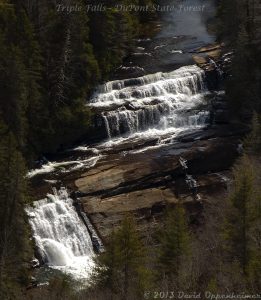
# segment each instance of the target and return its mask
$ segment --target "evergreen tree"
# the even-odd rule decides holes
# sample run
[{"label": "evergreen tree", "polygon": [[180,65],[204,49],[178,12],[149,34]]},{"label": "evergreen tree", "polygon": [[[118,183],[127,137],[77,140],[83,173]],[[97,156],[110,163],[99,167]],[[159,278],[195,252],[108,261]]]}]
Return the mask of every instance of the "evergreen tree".
[{"label": "evergreen tree", "polygon": [[254,57],[248,42],[248,35],[243,25],[241,28],[238,34],[237,41],[235,47],[236,54],[233,60],[232,67],[231,71],[233,76],[227,81],[227,91],[229,99],[229,103],[232,111],[240,116],[240,114],[252,114],[253,109],[257,109],[258,99],[258,92],[257,83],[255,77],[255,64]]},{"label": "evergreen tree", "polygon": [[249,239],[250,257],[247,268],[247,272],[249,284],[251,289],[255,292],[259,292],[261,288],[261,193],[259,185],[257,188],[257,194],[254,200],[255,200],[252,206],[250,211],[251,217],[251,226],[249,232]]},{"label": "evergreen tree", "polygon": [[[108,78],[114,68],[121,63],[123,57],[127,55],[133,44],[133,39],[139,32],[141,17],[138,13],[114,9],[116,2],[113,0],[109,2],[106,11],[88,14],[83,10],[72,13],[57,9],[57,1],[48,1],[44,2],[32,1],[11,0],[2,2],[0,10],[1,33],[0,37],[1,49],[1,95],[3,99],[0,104],[4,115],[5,121],[19,138],[19,143],[28,161],[43,153],[48,153],[56,151],[70,145],[87,134],[92,120],[89,109],[85,105],[88,98],[99,81]],[[76,0],[73,4],[83,7],[87,4],[83,0]],[[139,0],[133,1],[125,0],[123,5],[138,4]],[[96,0],[92,0],[92,5],[99,4]]]},{"label": "evergreen tree", "polygon": [[257,292],[260,288],[261,284],[260,280],[261,268],[260,260],[261,240],[261,214],[260,181],[260,175],[257,170],[259,163],[253,156],[251,159],[245,154],[239,161],[234,169],[235,185],[232,193],[230,197],[231,208],[227,217],[224,234],[226,243],[225,246],[225,253],[227,269],[236,270],[234,274],[232,271],[230,275],[232,281],[235,281],[235,274],[241,275],[240,282],[236,282],[240,286],[244,286],[244,280],[246,288],[253,292]]},{"label": "evergreen tree", "polygon": [[[260,149],[258,149],[258,152],[254,152],[256,156],[252,157],[252,165],[254,169],[254,187],[253,196],[249,205],[249,213],[250,225],[248,234],[249,238],[248,245],[250,258],[247,267],[247,277],[250,288],[253,292],[258,292],[261,288],[261,200],[260,177],[261,173],[259,168],[260,162],[259,153]],[[255,143],[253,149],[257,149]],[[253,152],[251,153],[253,156]]]},{"label": "evergreen tree", "polygon": [[255,114],[254,112],[252,119],[252,129],[250,134],[245,138],[244,143],[244,147],[247,153],[250,154],[259,154],[261,150],[261,126],[259,117],[256,112]]},{"label": "evergreen tree", "polygon": [[166,216],[165,221],[164,228],[160,234],[160,248],[158,261],[160,270],[160,276],[165,276],[170,283],[175,282],[178,288],[182,282],[184,267],[184,259],[189,257],[190,249],[190,235],[188,229],[186,220],[185,211],[182,205],[178,204],[173,210],[168,210]]},{"label": "evergreen tree", "polygon": [[150,275],[148,270],[146,270],[146,256],[144,247],[137,232],[134,219],[130,216],[126,216],[122,222],[121,227],[116,231],[112,233],[110,241],[105,253],[100,255],[98,259],[99,265],[97,278],[96,278],[101,285],[109,289],[113,299],[113,295],[117,294],[123,299],[129,299],[132,297],[137,297],[141,296],[150,283]]},{"label": "evergreen tree", "polygon": [[229,246],[230,254],[240,265],[244,274],[248,273],[247,272],[247,267],[250,260],[249,235],[249,231],[251,223],[251,218],[249,209],[254,197],[254,173],[253,168],[247,156],[244,156],[234,170],[235,181],[235,185],[234,190],[230,198],[231,203],[232,207],[232,212],[227,221],[226,237],[229,242]]},{"label": "evergreen tree", "polygon": [[219,34],[221,39],[233,44],[236,40],[237,35],[239,28],[240,21],[239,16],[239,12],[238,1],[236,0],[233,0],[229,1],[221,1],[219,5],[218,13],[219,19]]},{"label": "evergreen tree", "polygon": [[258,5],[257,1],[246,0],[238,1],[224,1],[226,0],[220,2],[220,8],[219,13],[221,24],[219,30],[220,36],[222,41],[226,41],[229,48],[233,49],[235,53],[232,63],[232,68],[231,73],[226,82],[226,90],[232,114],[240,120],[248,118],[254,111],[260,112],[260,101],[259,101],[261,93],[260,86],[260,70],[257,62],[260,56],[260,45],[261,43],[256,26],[256,10],[258,9]]},{"label": "evergreen tree", "polygon": [[25,164],[22,156],[19,150],[17,142],[13,134],[3,121],[0,114],[0,298],[8,300],[21,299],[19,292],[22,286],[26,285],[28,280],[28,273],[26,269],[26,263],[30,258],[31,252],[28,244],[29,238],[25,217],[24,207],[26,200],[26,185],[24,177],[25,173]]},{"label": "evergreen tree", "polygon": [[17,18],[13,6],[9,5],[4,2],[0,7],[0,22],[1,26],[0,31],[0,87],[1,93],[0,108],[3,113],[2,116],[5,122],[10,128],[16,136],[20,146],[23,147],[26,140],[26,118],[25,114],[27,105],[26,91],[25,86],[26,76],[26,72],[22,57],[22,54],[17,42],[19,31],[17,31],[18,27]]}]

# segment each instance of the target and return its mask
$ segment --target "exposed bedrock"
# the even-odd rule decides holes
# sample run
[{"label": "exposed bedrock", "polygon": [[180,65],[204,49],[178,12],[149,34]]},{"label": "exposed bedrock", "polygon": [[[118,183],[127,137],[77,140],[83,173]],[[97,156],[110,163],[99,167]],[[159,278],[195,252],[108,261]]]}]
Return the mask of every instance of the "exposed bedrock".
[{"label": "exposed bedrock", "polygon": [[[110,154],[98,162],[96,166],[84,173],[75,182],[77,189],[85,195],[81,200],[85,211],[101,236],[105,241],[112,228],[118,224],[126,212],[131,212],[137,215],[139,229],[144,232],[158,223],[167,204],[173,205],[180,201],[184,202],[193,211],[200,215],[203,201],[210,201],[213,194],[226,195],[229,173],[225,171],[229,169],[238,155],[239,134],[240,130],[230,130],[223,128],[222,133],[217,130],[212,129],[196,134],[196,133],[182,137],[177,143],[149,149],[143,153],[130,153],[126,155]],[[179,162],[180,157],[184,158],[187,162],[189,172],[197,182],[197,192],[201,197],[197,200],[193,192],[186,183],[186,176]]]}]

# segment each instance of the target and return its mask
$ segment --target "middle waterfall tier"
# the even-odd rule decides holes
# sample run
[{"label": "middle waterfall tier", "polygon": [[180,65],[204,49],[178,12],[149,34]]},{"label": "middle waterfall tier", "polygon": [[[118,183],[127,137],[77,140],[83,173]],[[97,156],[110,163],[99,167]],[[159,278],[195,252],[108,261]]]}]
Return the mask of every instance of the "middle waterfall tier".
[{"label": "middle waterfall tier", "polygon": [[170,73],[160,73],[152,74],[137,78],[113,81],[107,83],[99,88],[93,96],[89,105],[96,112],[100,113],[103,119],[108,138],[125,135],[130,135],[134,133],[144,131],[148,129],[155,128],[162,130],[172,127],[177,128],[183,127],[188,128],[198,126],[204,126],[208,119],[208,112],[201,107],[205,102],[205,97],[207,90],[205,84],[205,75],[203,70],[195,65],[183,67]]}]

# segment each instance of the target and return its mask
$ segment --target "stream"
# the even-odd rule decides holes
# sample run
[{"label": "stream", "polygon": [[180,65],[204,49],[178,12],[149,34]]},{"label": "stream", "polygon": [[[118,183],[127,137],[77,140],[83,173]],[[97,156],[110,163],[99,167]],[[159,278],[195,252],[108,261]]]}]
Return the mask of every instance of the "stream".
[{"label": "stream", "polygon": [[[44,262],[51,267],[85,278],[89,276],[89,272],[82,269],[91,268],[93,255],[89,234],[72,205],[69,193],[73,191],[99,236],[106,241],[111,229],[118,224],[126,212],[133,212],[137,217],[140,232],[145,233],[149,227],[155,228],[160,221],[158,217],[166,204],[181,201],[200,207],[214,185],[215,193],[226,188],[226,172],[236,158],[240,132],[240,128],[233,128],[223,115],[226,110],[224,102],[224,93],[215,83],[210,89],[208,74],[194,62],[193,55],[199,48],[215,43],[215,35],[207,30],[207,22],[215,16],[214,1],[194,0],[182,1],[182,10],[178,5],[176,10],[162,13],[157,32],[153,37],[137,39],[135,50],[114,73],[112,80],[98,87],[87,104],[95,117],[93,142],[84,143],[58,154],[55,159],[46,161],[38,168],[31,170],[28,174],[38,199],[44,198],[28,210],[34,237]],[[215,65],[214,72],[218,82],[222,75]],[[213,116],[213,104],[215,109],[221,111],[222,117]],[[60,193],[61,186],[66,186],[69,192]],[[58,187],[58,193],[50,193],[53,186]],[[177,1],[167,1],[175,5]]]}]

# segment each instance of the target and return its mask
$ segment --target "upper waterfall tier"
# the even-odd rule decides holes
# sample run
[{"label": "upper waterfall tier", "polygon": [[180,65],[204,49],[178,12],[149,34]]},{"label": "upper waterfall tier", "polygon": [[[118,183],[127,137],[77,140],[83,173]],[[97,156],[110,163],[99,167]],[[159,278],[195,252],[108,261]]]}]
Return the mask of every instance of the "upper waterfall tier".
[{"label": "upper waterfall tier", "polygon": [[110,81],[99,87],[97,92],[93,95],[90,106],[109,105],[116,102],[123,104],[127,101],[134,105],[136,100],[142,100],[146,99],[148,105],[150,100],[145,98],[152,98],[151,101],[156,97],[165,96],[163,97],[181,94],[191,95],[196,94],[203,90],[205,86],[204,83],[204,71],[195,65],[187,66],[168,73],[163,73],[161,72],[140,77],[122,80]]},{"label": "upper waterfall tier", "polygon": [[122,135],[128,135],[151,128],[165,129],[171,127],[179,127],[196,126],[205,124],[207,117],[207,112],[196,112],[188,113],[189,110],[193,110],[204,101],[204,93],[206,90],[204,80],[204,71],[195,65],[183,67],[168,73],[161,72],[140,77],[122,80],[111,81],[99,87],[97,91],[93,96],[89,105],[95,109],[101,110],[107,132],[109,138]]}]

